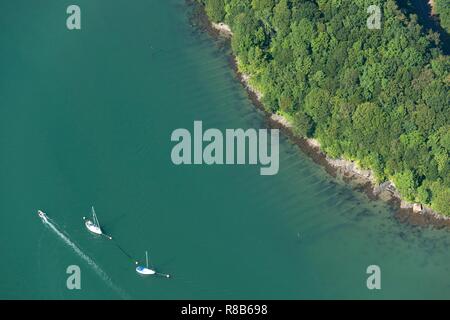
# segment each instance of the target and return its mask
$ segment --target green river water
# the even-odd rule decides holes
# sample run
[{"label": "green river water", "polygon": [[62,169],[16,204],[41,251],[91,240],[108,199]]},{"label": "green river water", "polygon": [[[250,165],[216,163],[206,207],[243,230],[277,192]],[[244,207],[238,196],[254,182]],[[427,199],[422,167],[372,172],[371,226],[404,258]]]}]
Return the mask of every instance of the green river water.
[{"label": "green river water", "polygon": [[[0,40],[0,298],[113,299],[250,298],[298,299],[315,298],[450,298],[450,232],[429,227],[415,227],[397,222],[392,208],[382,202],[368,200],[366,196],[335,180],[284,137],[280,138],[280,170],[276,176],[260,176],[258,166],[175,166],[171,160],[171,132],[177,128],[192,128],[194,120],[202,120],[205,128],[266,128],[264,117],[257,112],[228,64],[226,55],[207,34],[196,31],[189,25],[189,8],[183,0],[77,1],[82,13],[82,30],[69,31],[66,27],[66,8],[73,2],[56,0],[34,1],[0,1]],[[89,215],[91,205],[95,206],[100,221],[106,232],[114,236],[115,241],[97,238],[86,231],[82,217]],[[161,272],[171,274],[172,278],[137,276],[133,259],[143,261],[146,249],[153,266]],[[368,290],[366,269],[370,264],[381,267],[381,290]],[[77,264],[81,270],[81,290],[68,290],[66,268]],[[53,221],[52,226],[43,223],[36,215],[37,208],[44,210]]]}]

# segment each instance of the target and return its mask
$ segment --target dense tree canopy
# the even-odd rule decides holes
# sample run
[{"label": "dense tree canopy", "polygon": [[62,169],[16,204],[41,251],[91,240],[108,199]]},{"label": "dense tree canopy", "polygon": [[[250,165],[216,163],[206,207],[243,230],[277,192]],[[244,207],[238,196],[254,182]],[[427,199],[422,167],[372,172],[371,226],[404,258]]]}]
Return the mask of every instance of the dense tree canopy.
[{"label": "dense tree canopy", "polygon": [[223,20],[225,15],[225,7],[224,9],[225,4],[225,0],[216,0],[214,1],[207,1],[205,4],[205,9],[208,16],[213,22],[219,22]]},{"label": "dense tree canopy", "polygon": [[[317,138],[330,156],[356,160],[361,166],[372,168],[380,181],[388,179],[393,181],[405,199],[425,203],[442,213],[450,215],[450,93],[450,59],[438,48],[435,35],[424,32],[415,20],[404,15],[393,0],[204,0],[207,8],[216,8],[213,21],[222,15],[224,20],[233,29],[232,48],[239,61],[240,70],[251,75],[252,84],[263,93],[263,103],[270,111],[288,115],[294,122],[295,130],[302,135]],[[366,22],[369,16],[366,9],[375,3],[382,9],[382,29],[368,29]]]}]

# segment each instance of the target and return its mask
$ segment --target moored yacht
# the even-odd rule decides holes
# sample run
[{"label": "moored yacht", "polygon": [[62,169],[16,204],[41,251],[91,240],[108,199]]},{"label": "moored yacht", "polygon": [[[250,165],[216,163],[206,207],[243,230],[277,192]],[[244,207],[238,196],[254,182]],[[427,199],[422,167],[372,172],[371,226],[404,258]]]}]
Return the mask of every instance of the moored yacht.
[{"label": "moored yacht", "polygon": [[143,275],[152,275],[156,273],[154,270],[150,269],[149,270],[148,259],[148,254],[146,250],[146,267],[142,266],[137,266],[136,268],[136,272]]},{"label": "moored yacht", "polygon": [[90,231],[95,234],[102,235],[103,233],[100,226],[98,219],[95,212],[94,207],[92,207],[92,220],[86,219],[85,224],[86,228]]}]

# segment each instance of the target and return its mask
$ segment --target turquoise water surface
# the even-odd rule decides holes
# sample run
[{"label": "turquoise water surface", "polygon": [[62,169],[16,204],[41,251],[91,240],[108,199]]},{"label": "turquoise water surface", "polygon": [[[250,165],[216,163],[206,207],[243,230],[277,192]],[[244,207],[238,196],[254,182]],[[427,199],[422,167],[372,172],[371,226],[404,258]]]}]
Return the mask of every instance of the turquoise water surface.
[{"label": "turquoise water surface", "polygon": [[[393,210],[382,202],[368,200],[366,196],[333,179],[282,135],[280,143],[280,172],[274,176],[260,176],[258,166],[175,166],[171,160],[171,132],[177,128],[192,128],[194,120],[201,120],[207,128],[267,128],[265,120],[255,109],[229,66],[226,55],[207,34],[195,30],[189,23],[189,8],[183,0],[77,1],[82,13],[82,30],[69,31],[66,27],[66,9],[70,2],[57,0],[33,1],[1,1],[0,45],[0,253],[0,298],[57,298],[219,299],[268,298],[281,299],[340,298],[450,298],[450,235],[447,231],[401,224],[393,216]],[[86,232],[82,217],[88,215],[93,204],[105,231],[114,237],[114,241],[98,238]],[[172,278],[154,277],[142,278],[136,274],[134,260],[144,261],[145,250],[149,251],[151,263],[160,272],[172,274]],[[366,269],[370,264],[381,267],[382,290],[368,290]],[[81,270],[81,290],[68,290],[66,268],[77,264]],[[36,215],[37,208],[46,211],[53,223],[47,226]]]}]

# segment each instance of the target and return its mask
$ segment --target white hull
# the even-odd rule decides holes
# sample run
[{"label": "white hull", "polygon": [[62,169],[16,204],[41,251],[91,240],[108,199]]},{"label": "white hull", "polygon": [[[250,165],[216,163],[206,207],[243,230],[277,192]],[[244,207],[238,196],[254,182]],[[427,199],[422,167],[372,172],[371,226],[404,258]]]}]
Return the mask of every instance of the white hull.
[{"label": "white hull", "polygon": [[101,229],[97,226],[90,220],[86,220],[85,225],[87,229],[91,232],[95,234],[102,235],[103,233]]},{"label": "white hull", "polygon": [[155,271],[144,267],[139,266],[136,268],[136,272],[143,275],[152,275],[156,273]]},{"label": "white hull", "polygon": [[38,211],[38,215],[44,222],[48,222],[47,216],[46,215],[43,211],[39,210]]}]

